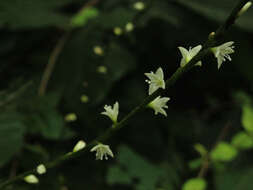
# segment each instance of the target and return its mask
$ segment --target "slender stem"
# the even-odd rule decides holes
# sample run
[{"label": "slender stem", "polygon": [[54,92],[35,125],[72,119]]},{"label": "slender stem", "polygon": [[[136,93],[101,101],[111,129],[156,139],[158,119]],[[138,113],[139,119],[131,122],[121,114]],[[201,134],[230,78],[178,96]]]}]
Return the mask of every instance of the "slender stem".
[{"label": "slender stem", "polygon": [[[238,13],[241,9],[249,0],[239,0],[237,5],[221,27],[217,30],[215,34],[210,38],[207,41],[204,45],[202,50],[184,67],[178,68],[174,74],[170,78],[166,80],[166,89],[174,85],[177,80],[185,73],[189,71],[193,66],[205,56],[211,53],[209,49],[217,44],[220,36],[223,36],[230,26],[234,23],[237,18]],[[71,154],[67,154],[53,161],[46,164],[45,165],[47,169],[53,168],[59,165],[65,161],[74,159],[74,158],[78,157],[84,153],[92,147],[98,141],[104,141],[106,140],[127,124],[132,117],[146,107],[146,105],[152,101],[165,90],[159,89],[152,94],[144,99],[142,103],[136,107],[128,114],[118,123],[117,123],[115,127],[107,129],[104,133],[90,143],[88,144],[86,148],[79,151]],[[7,186],[14,183],[19,180],[21,180],[26,176],[30,174],[36,174],[36,168],[25,172],[19,175],[0,184],[0,190]]]}]

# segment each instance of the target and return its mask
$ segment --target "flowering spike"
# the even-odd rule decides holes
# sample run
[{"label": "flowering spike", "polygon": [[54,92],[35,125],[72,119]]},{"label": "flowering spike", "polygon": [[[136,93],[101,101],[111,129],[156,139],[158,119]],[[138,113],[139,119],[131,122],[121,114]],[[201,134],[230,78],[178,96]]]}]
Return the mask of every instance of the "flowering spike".
[{"label": "flowering spike", "polygon": [[223,62],[227,59],[230,61],[232,60],[229,54],[230,54],[234,53],[234,45],[233,47],[234,42],[232,41],[228,42],[227,42],[219,46],[212,48],[211,49],[211,50],[216,58],[217,58],[218,64],[218,69],[219,69]]},{"label": "flowering spike", "polygon": [[148,104],[148,107],[152,108],[153,110],[154,108],[155,114],[156,116],[159,113],[164,114],[162,115],[167,116],[166,111],[162,108],[167,108],[169,107],[165,104],[171,99],[168,97],[159,98],[161,97],[159,95],[157,98],[152,101],[152,102]]},{"label": "flowering spike", "polygon": [[96,160],[103,160],[104,157],[106,161],[108,159],[107,155],[111,156],[112,158],[114,157],[113,153],[108,145],[105,145],[101,143],[99,143],[99,144],[93,147],[90,151],[91,152],[97,151],[96,152]]},{"label": "flowering spike", "polygon": [[[203,46],[199,45],[193,48],[190,47],[189,50],[188,50],[183,47],[178,47],[182,56],[181,62],[180,63],[180,67],[184,67],[193,57],[197,55],[202,48],[202,47]],[[198,65],[201,66],[202,64],[200,60],[199,62],[194,65]]]},{"label": "flowering spike", "polygon": [[117,123],[117,119],[119,111],[119,105],[117,101],[113,106],[113,109],[112,106],[105,105],[104,107],[105,111],[100,114],[102,114],[108,116],[113,122],[115,124]]},{"label": "flowering spike", "polygon": [[159,67],[156,72],[157,73],[153,73],[152,71],[149,73],[145,73],[145,75],[150,79],[145,81],[149,84],[149,95],[150,95],[158,89],[160,88],[165,89],[165,84],[163,71],[161,67]]}]

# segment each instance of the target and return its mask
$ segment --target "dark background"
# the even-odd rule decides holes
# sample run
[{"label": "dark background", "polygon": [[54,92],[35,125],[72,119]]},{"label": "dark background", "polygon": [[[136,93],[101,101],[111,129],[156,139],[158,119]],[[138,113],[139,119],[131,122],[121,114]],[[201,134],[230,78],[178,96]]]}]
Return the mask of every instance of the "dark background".
[{"label": "dark background", "polygon": [[[118,101],[120,106],[119,120],[147,97],[148,87],[144,73],[154,71],[160,66],[163,70],[167,79],[179,68],[181,56],[177,46],[194,47],[205,42],[209,34],[214,31],[226,18],[236,3],[234,0],[154,0],[144,1],[145,9],[138,11],[133,6],[136,1],[128,0],[102,0],[98,1],[70,0],[0,0],[0,174],[1,182],[38,165],[55,159],[71,150],[78,140],[82,139],[88,143],[101,134],[111,125],[111,121],[101,113],[105,104],[111,105]],[[76,159],[69,161],[39,177],[41,183],[33,185],[21,181],[9,188],[23,190],[30,189],[75,190],[88,189],[92,190],[101,189],[171,190],[180,189],[185,181],[198,175],[201,166],[199,162],[195,168],[189,166],[190,161],[200,158],[199,153],[194,149],[194,145],[200,143],[210,151],[225,127],[226,131],[222,141],[229,143],[234,135],[244,130],[242,123],[242,107],[252,99],[253,75],[253,24],[252,20],[253,9],[249,9],[226,34],[223,42],[235,41],[235,51],[230,62],[225,62],[218,71],[215,56],[207,56],[202,60],[203,66],[194,68],[177,81],[164,95],[172,99],[168,102],[167,117],[155,115],[153,110],[147,109],[132,118],[127,125],[105,143],[110,145],[116,158],[96,162],[94,153],[87,153]],[[253,175],[252,150],[239,151],[237,156],[227,162],[217,162],[210,164],[205,176],[209,189],[226,190],[252,190],[253,184],[252,179]],[[59,56],[53,56],[56,60],[45,94],[38,95],[42,76],[56,47],[59,51]],[[76,113],[77,121],[69,122],[63,119],[68,113]],[[102,46],[104,53],[101,57],[93,52],[94,46]],[[130,32],[125,31],[125,25],[129,22],[134,23],[134,30]],[[115,27],[122,28],[123,33],[117,36],[113,32]],[[89,100],[86,104],[79,100],[82,95],[88,96]],[[97,72],[100,65],[108,68],[106,73]],[[86,9],[83,17],[79,14]]]}]

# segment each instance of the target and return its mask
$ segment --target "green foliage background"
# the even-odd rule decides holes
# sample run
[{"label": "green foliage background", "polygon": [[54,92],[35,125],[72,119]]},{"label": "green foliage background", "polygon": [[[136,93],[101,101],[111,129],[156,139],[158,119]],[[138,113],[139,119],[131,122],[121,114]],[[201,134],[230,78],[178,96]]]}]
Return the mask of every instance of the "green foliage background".
[{"label": "green foliage background", "polygon": [[[189,47],[203,44],[209,34],[217,28],[229,13],[236,2],[232,0],[145,0],[145,10],[139,11],[133,8],[134,0],[110,0],[96,1],[94,6],[78,11],[90,1],[78,0],[1,0],[0,5],[0,170],[0,182],[45,162],[51,161],[70,151],[78,140],[83,139],[88,143],[112,125],[109,119],[100,114],[105,104],[111,105],[117,100],[120,105],[119,120],[147,96],[147,88],[144,73],[154,71],[159,67],[163,68],[166,78],[171,76],[178,67],[181,59],[177,46]],[[235,41],[235,52],[232,56],[232,63],[226,62],[218,71],[215,58],[211,56],[204,59],[202,68],[195,68],[181,78],[172,88],[168,89],[164,95],[171,97],[168,107],[166,118],[160,115],[154,115],[153,110],[146,110],[132,118],[127,126],[120,131],[107,142],[115,153],[115,158],[107,161],[95,161],[94,153],[88,153],[49,171],[46,175],[39,177],[40,183],[34,186],[21,181],[9,188],[24,190],[33,189],[62,189],[103,189],[170,190],[181,189],[185,181],[198,175],[202,158],[193,146],[200,143],[210,152],[224,126],[230,125],[221,145],[211,152],[211,156],[214,160],[206,174],[207,189],[228,190],[252,190],[253,165],[252,158],[253,109],[252,104],[253,82],[253,34],[253,9],[249,9],[238,21],[225,37],[224,41]],[[66,42],[57,60],[45,96],[38,96],[39,85],[51,53],[62,36],[66,36]],[[67,113],[76,113],[77,121],[67,122],[63,119]],[[93,52],[94,46],[101,46],[105,52],[101,57]],[[125,32],[125,27],[128,22],[134,23],[134,31]],[[122,35],[115,35],[113,31],[115,27],[121,27],[123,31]],[[88,103],[82,103],[79,98],[84,94],[89,97]],[[99,66],[106,66],[107,73],[98,73]]]}]

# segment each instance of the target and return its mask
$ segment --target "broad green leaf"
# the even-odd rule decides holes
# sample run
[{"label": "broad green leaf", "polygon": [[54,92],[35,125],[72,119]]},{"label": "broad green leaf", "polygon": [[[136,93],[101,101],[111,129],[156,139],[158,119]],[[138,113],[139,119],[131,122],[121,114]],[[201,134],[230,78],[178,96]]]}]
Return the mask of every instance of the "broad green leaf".
[{"label": "broad green leaf", "polygon": [[224,170],[227,172],[220,172],[215,174],[215,186],[217,190],[252,190],[253,188],[252,177],[253,179],[253,168],[251,167],[247,167],[249,168],[245,168],[241,169],[241,168],[232,169]]},{"label": "broad green leaf", "polygon": [[240,149],[248,149],[253,148],[253,140],[247,133],[243,132],[240,132],[236,134],[232,139],[232,140],[231,144],[237,148]]},{"label": "broad green leaf", "polygon": [[20,115],[16,113],[7,113],[0,115],[0,167],[2,166],[14,156],[20,150],[23,145],[23,136],[25,131],[25,127],[23,124],[22,119]]},{"label": "broad green leaf", "polygon": [[203,159],[202,158],[198,158],[198,159],[191,160],[188,165],[189,165],[189,168],[193,170],[195,170],[201,167]]},{"label": "broad green leaf", "polygon": [[132,179],[130,175],[129,177],[129,174],[123,171],[120,167],[116,166],[112,166],[114,167],[110,167],[108,171],[107,180],[108,184],[112,184],[111,185],[116,183],[123,184],[130,184],[132,183]]},{"label": "broad green leaf", "polygon": [[99,13],[97,9],[90,7],[92,8],[86,8],[84,9],[74,16],[73,17],[71,20],[71,26],[74,27],[80,27],[85,25],[88,21],[89,20],[98,16]]},{"label": "broad green leaf", "polygon": [[242,124],[245,130],[251,133],[253,132],[253,110],[252,106],[245,104],[244,106],[243,104],[242,111],[242,116],[241,121],[242,119]]},{"label": "broad green leaf", "polygon": [[187,180],[183,185],[183,186],[182,190],[205,190],[207,185],[205,180],[201,178],[194,178]]},{"label": "broad green leaf", "polygon": [[26,1],[20,0],[13,0],[9,1],[0,1],[0,25],[5,24],[14,29],[20,28],[43,27],[62,25],[68,22],[68,18],[61,13],[60,14],[59,8],[69,3],[69,0],[60,0],[62,1],[54,0],[24,0]]},{"label": "broad green leaf", "polygon": [[220,142],[211,152],[210,157],[211,155],[211,160],[214,161],[223,161],[225,162],[233,160],[237,155],[238,152],[237,151],[233,146],[225,142]]},{"label": "broad green leaf", "polygon": [[[216,21],[221,22],[223,22],[225,19],[230,13],[233,8],[236,4],[237,3],[236,1],[226,0],[205,0],[207,1],[199,0],[178,0],[178,2],[188,7],[204,16]],[[236,22],[236,25],[244,29],[248,30],[253,31],[253,25],[252,20],[253,14],[253,10],[251,7],[247,12],[240,17],[238,22]]]}]

